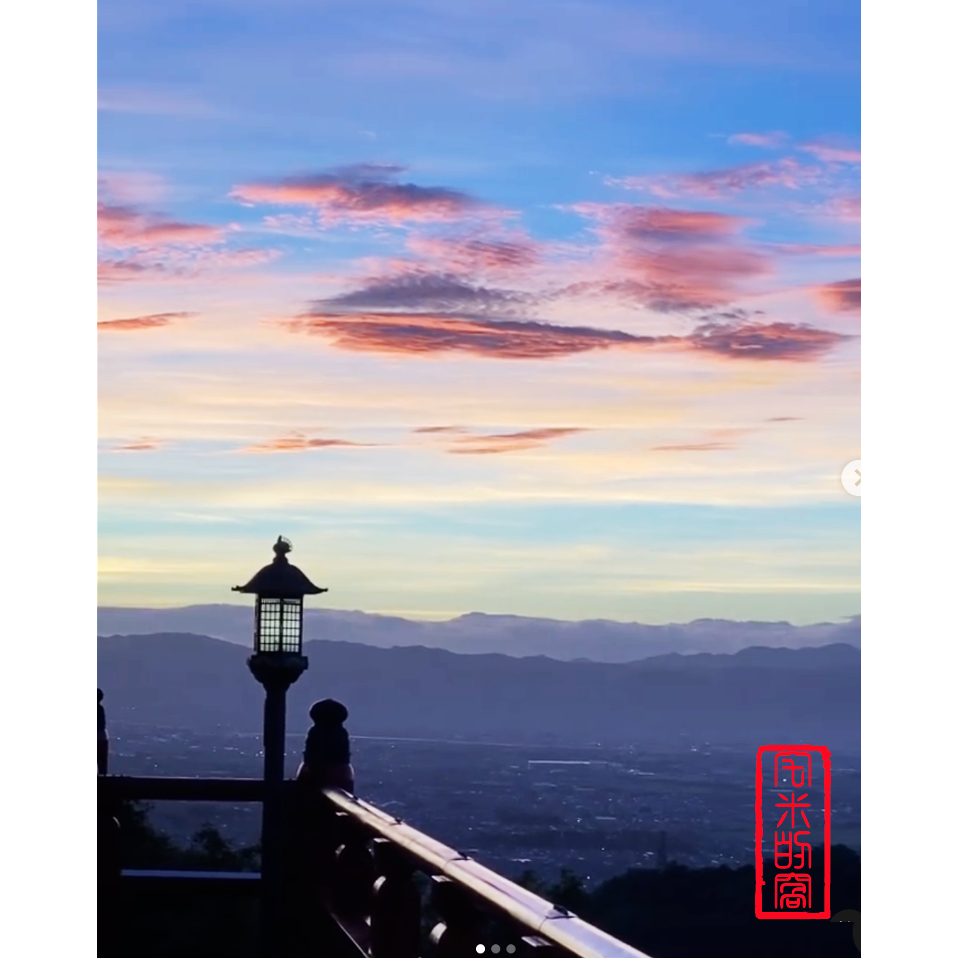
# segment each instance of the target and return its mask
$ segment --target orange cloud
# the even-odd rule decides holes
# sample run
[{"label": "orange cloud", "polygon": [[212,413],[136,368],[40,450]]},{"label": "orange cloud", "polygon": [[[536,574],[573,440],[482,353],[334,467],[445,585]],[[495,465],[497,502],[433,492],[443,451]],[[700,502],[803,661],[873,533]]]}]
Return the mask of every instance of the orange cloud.
[{"label": "orange cloud", "polygon": [[176,320],[190,317],[196,314],[188,312],[170,312],[143,316],[101,321],[97,323],[98,329],[105,331],[130,331],[156,328],[169,325]]},{"label": "orange cloud", "polygon": [[538,428],[511,433],[471,436],[454,440],[454,445],[446,450],[453,454],[499,454],[525,450],[541,446],[551,441],[586,431],[579,428]]},{"label": "orange cloud", "polygon": [[395,178],[404,168],[396,166],[360,165],[322,174],[286,179],[280,181],[242,184],[235,187],[230,196],[250,204],[301,205],[315,207],[326,222],[350,220],[396,224],[407,222],[453,221],[478,210],[481,206],[476,200],[458,191],[439,187],[421,187],[413,184],[396,182]]},{"label": "orange cloud", "polygon": [[696,452],[719,451],[724,451],[737,449],[738,447],[732,444],[721,442],[704,442],[700,443],[676,444],[654,446],[651,451],[691,451]]},{"label": "orange cloud", "polygon": [[295,433],[289,436],[279,438],[254,446],[248,447],[242,451],[252,453],[264,453],[295,452],[329,448],[354,448],[367,447],[375,444],[359,443],[338,439],[310,439],[299,433]]},{"label": "orange cloud", "polygon": [[150,439],[144,439],[114,447],[113,451],[117,452],[130,451],[151,451],[159,448],[163,445],[158,441]]},{"label": "orange cloud", "polygon": [[859,278],[822,285],[814,288],[815,293],[822,306],[832,312],[856,312],[861,310],[861,280]]}]

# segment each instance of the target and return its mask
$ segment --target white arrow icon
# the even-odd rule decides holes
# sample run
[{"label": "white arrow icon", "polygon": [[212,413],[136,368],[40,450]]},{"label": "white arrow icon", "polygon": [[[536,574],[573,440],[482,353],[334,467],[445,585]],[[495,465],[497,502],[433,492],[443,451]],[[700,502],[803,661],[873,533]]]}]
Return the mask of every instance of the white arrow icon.
[{"label": "white arrow icon", "polygon": [[841,475],[841,482],[846,491],[852,495],[857,497],[861,497],[861,460],[856,460],[847,464],[844,468]]}]

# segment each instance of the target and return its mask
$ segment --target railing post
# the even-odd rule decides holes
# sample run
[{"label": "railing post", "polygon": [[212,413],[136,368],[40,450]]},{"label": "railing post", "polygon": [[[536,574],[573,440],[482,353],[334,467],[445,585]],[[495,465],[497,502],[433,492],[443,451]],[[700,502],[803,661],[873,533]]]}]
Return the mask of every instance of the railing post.
[{"label": "railing post", "polygon": [[119,925],[124,910],[119,900],[121,870],[122,866],[120,825],[115,815],[113,795],[100,793],[98,797],[98,851],[97,855],[98,875],[98,933],[105,953],[116,953],[121,930]]},{"label": "railing post", "polygon": [[344,915],[365,917],[369,915],[375,874],[372,853],[368,847],[369,837],[364,828],[345,813],[337,813],[337,819],[342,830],[343,842],[336,851],[333,879],[332,895],[335,908]]},{"label": "railing post", "polygon": [[418,958],[420,949],[421,899],[414,878],[415,867],[396,845],[384,838],[373,838],[373,856],[378,877],[373,887],[371,913],[371,950],[373,958]]},{"label": "railing post", "polygon": [[476,945],[481,943],[483,916],[467,892],[453,880],[445,876],[432,876],[431,901],[442,920],[432,930],[430,940],[435,947],[435,958],[469,958],[476,954]]}]

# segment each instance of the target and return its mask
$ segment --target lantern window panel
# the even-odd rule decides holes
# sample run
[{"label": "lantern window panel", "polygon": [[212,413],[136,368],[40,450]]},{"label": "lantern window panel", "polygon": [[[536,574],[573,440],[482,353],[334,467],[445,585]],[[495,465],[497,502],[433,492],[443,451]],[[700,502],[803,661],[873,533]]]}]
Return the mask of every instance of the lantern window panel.
[{"label": "lantern window panel", "polygon": [[301,650],[302,610],[302,601],[298,599],[283,599],[281,610],[280,639],[281,651],[298,654]]},{"label": "lantern window panel", "polygon": [[258,602],[258,618],[257,651],[267,653],[292,653],[297,654],[301,652],[302,614],[302,601],[298,599],[259,597]]}]

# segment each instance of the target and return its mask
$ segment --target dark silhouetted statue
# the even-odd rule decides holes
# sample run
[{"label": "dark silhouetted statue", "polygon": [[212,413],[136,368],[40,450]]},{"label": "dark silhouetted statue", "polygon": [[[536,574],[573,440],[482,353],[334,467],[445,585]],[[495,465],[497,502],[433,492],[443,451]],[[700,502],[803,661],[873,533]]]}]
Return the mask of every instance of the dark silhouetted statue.
[{"label": "dark silhouetted statue", "polygon": [[98,748],[97,757],[98,775],[106,775],[108,770],[109,741],[106,724],[106,720],[104,708],[102,704],[103,697],[103,693],[102,689],[98,688]]},{"label": "dark silhouetted statue", "polygon": [[332,699],[327,699],[316,703],[311,707],[309,715],[314,723],[307,736],[303,759],[297,774],[297,780],[304,781],[317,788],[339,788],[354,794],[354,771],[351,762],[350,742],[348,733],[343,724],[348,717],[348,711],[344,705]]}]

